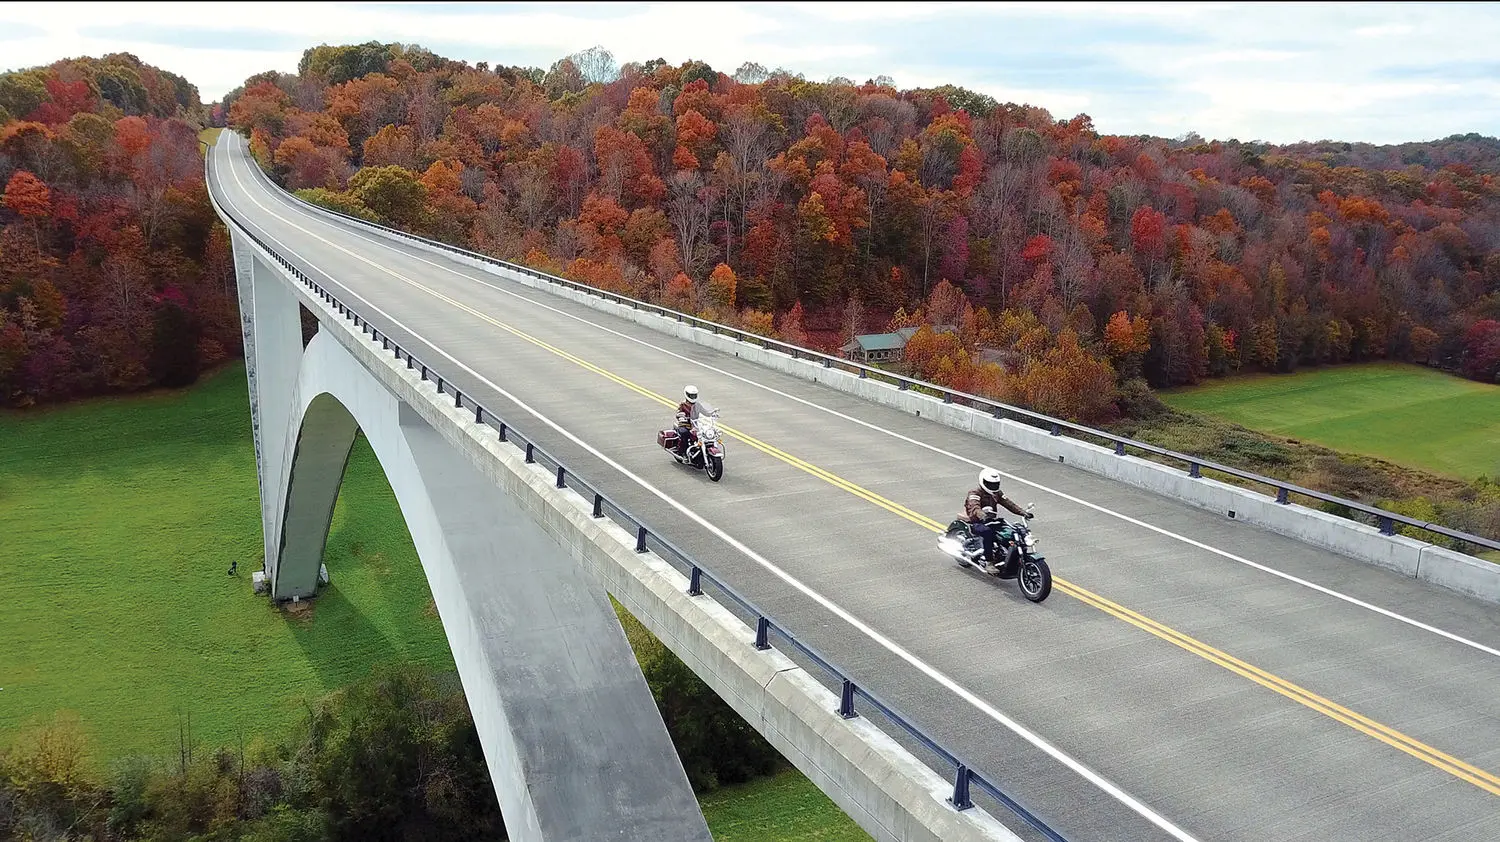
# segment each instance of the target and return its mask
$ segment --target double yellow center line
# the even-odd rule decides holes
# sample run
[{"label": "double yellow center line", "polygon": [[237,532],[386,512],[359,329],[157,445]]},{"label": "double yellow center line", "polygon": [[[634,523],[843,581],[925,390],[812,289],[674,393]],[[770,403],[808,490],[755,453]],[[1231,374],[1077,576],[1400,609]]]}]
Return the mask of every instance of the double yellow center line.
[{"label": "double yellow center line", "polygon": [[[1099,610],[1380,741],[1430,765],[1496,795],[1500,795],[1500,778],[1277,676],[1055,575],[1057,589]],[[662,395],[503,322],[434,289],[330,242],[335,248],[374,266],[436,299],[662,405],[672,407],[677,403]],[[741,431],[721,424],[720,428],[739,441],[928,530],[941,534],[947,526]]]}]

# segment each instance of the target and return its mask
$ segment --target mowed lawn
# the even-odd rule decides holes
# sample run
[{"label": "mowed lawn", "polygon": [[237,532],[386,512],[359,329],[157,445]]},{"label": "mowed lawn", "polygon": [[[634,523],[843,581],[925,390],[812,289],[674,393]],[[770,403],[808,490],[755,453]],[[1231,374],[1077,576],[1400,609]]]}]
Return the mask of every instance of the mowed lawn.
[{"label": "mowed lawn", "polygon": [[[198,133],[198,139],[204,144],[211,147],[216,143],[219,135],[223,130],[222,128],[209,127],[202,130]],[[200,154],[206,154],[206,150],[200,145]]]},{"label": "mowed lawn", "polygon": [[[186,391],[98,401],[26,413],[0,412],[0,577],[6,597],[0,627],[0,746],[24,723],[46,721],[59,711],[74,712],[87,732],[99,766],[124,754],[176,755],[179,726],[191,721],[193,741],[201,748],[280,738],[309,701],[367,674],[372,664],[388,660],[422,661],[447,671],[454,663],[398,505],[367,443],[358,440],[337,505],[326,557],[333,583],[301,614],[288,616],[251,592],[250,573],[260,568],[262,549],[244,367],[236,363]],[[775,776],[707,793],[701,804],[719,842],[854,842],[871,838],[802,774],[792,768]],[[231,561],[240,562],[237,577],[226,573]]]},{"label": "mowed lawn", "polygon": [[1177,410],[1219,417],[1251,429],[1289,437],[1455,477],[1500,476],[1500,386],[1483,384],[1415,365],[1375,363],[1283,374],[1238,377],[1184,390],[1164,391],[1161,399]]},{"label": "mowed lawn", "polygon": [[[176,752],[179,712],[200,745],[236,745],[239,733],[276,739],[303,709],[302,704],[368,673],[372,664],[389,659],[417,660],[451,671],[452,658],[399,508],[366,442],[359,440],[338,502],[326,558],[333,582],[304,616],[291,618],[252,593],[250,576],[263,563],[258,496],[244,369],[238,363],[185,392],[106,400],[37,412],[0,414],[0,578],[6,595],[0,632],[0,743],[24,723],[64,710],[76,712],[100,755]],[[238,560],[238,576],[226,574]]]},{"label": "mowed lawn", "polygon": [[717,842],[763,842],[770,839],[779,842],[868,842],[872,838],[803,775],[794,769],[772,777],[709,792],[699,800],[712,834]]}]

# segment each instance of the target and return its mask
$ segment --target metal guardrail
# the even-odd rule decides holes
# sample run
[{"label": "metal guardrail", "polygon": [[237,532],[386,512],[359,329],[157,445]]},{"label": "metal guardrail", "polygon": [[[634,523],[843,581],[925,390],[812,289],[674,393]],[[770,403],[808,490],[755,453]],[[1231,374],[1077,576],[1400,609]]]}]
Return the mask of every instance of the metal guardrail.
[{"label": "metal guardrail", "polygon": [[1185,464],[1189,477],[1199,478],[1204,468],[1275,490],[1276,502],[1287,506],[1293,494],[1368,515],[1383,535],[1394,535],[1398,524],[1500,552],[1500,541],[1456,530],[1434,522],[1417,519],[1355,501],[1161,447],[997,401],[812,350],[539,271],[535,269],[375,223],[306,201],[276,184],[257,165],[255,169],[268,185],[301,203],[358,224],[383,230],[389,233],[640,310],[644,310],[792,357],[821,362],[824,367],[856,372],[860,378],[889,383],[904,391],[912,390],[938,397],[944,401],[986,411],[998,420],[1008,418],[1049,430],[1052,435],[1061,436],[1065,430],[1078,438],[1091,437],[1109,442],[1118,456],[1135,450]]},{"label": "metal guardrail", "polygon": [[972,808],[971,788],[978,787],[1051,842],[1068,842],[1064,837],[974,769],[957,754],[927,734],[898,709],[858,683],[815,648],[798,640],[777,621],[677,546],[609,498],[507,422],[459,389],[370,323],[274,249],[222,207],[215,197],[206,157],[205,170],[209,197],[222,217],[231,220],[244,236],[252,240],[314,295],[393,355],[410,370],[418,371],[421,381],[433,381],[439,395],[452,394],[456,408],[472,410],[476,423],[495,429],[500,441],[510,443],[524,454],[526,464],[541,464],[554,474],[557,489],[571,489],[592,502],[592,518],[607,518],[636,536],[634,551],[641,554],[654,551],[663,558],[688,569],[689,586],[686,592],[691,597],[705,596],[701,586],[705,579],[731,598],[741,609],[756,618],[754,646],[758,651],[770,649],[773,632],[842,684],[838,713],[844,720],[859,717],[855,702],[859,697],[955,769],[953,791],[947,800],[958,812]]}]

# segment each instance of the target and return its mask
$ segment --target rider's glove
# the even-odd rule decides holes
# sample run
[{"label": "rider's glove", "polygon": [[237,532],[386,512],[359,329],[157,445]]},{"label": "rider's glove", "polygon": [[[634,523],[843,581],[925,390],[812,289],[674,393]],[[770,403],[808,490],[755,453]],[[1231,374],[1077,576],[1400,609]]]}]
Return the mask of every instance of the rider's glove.
[{"label": "rider's glove", "polygon": [[981,512],[982,516],[986,519],[989,519],[993,517],[995,513],[993,507],[985,506],[987,507],[982,507]]},{"label": "rider's glove", "polygon": [[1028,511],[1028,512],[1024,513],[1024,517],[1028,520],[1032,519],[1034,517],[1034,513]]}]

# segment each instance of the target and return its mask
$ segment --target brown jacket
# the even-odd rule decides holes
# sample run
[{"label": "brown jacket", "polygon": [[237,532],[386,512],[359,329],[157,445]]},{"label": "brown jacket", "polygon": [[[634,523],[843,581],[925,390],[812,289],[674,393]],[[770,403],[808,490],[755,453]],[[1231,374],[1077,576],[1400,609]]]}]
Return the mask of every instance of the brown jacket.
[{"label": "brown jacket", "polygon": [[1002,506],[1017,515],[1023,515],[1024,511],[1020,506],[1007,498],[1002,491],[992,494],[981,487],[970,491],[966,499],[964,515],[971,524],[984,521],[984,516],[981,510],[986,507]]}]

